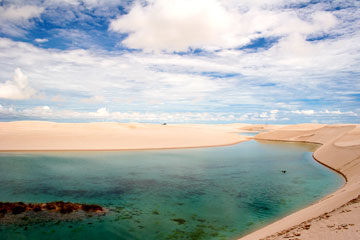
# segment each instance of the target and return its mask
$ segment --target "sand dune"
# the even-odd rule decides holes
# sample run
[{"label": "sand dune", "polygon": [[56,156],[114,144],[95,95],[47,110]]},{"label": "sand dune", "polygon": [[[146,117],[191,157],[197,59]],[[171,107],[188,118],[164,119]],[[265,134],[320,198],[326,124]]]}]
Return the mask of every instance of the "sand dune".
[{"label": "sand dune", "polygon": [[[360,147],[359,143],[360,135],[360,125],[325,125],[303,124],[283,127],[277,130],[259,134],[254,138],[265,140],[290,141],[296,141],[318,143],[323,144],[313,155],[316,160],[325,165],[342,174],[346,178],[347,182],[344,187],[329,196],[314,204],[267,226],[244,237],[240,240],[272,239],[359,239],[360,217],[358,207],[360,207],[359,202],[351,202],[360,195]],[[343,204],[348,204],[347,207],[340,208]],[[324,214],[329,217],[323,218]],[[334,210],[338,208],[342,210]]]},{"label": "sand dune", "polygon": [[170,125],[130,123],[62,123],[32,121],[23,121],[19,122],[0,122],[0,151],[19,151],[50,150],[111,150],[134,149],[152,149],[175,148],[202,147],[217,146],[233,144],[250,139],[250,138],[230,133],[236,131],[239,126],[235,126],[231,127],[223,125],[205,127],[205,125]]}]

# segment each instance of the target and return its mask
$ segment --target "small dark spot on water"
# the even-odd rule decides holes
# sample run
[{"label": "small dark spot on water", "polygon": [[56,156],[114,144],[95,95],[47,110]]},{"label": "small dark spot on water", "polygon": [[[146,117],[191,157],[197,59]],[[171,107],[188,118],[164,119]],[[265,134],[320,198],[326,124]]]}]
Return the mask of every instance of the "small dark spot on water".
[{"label": "small dark spot on water", "polygon": [[241,192],[237,194],[236,197],[237,198],[246,198],[248,195],[245,193],[241,193]]},{"label": "small dark spot on water", "polygon": [[250,208],[257,212],[265,212],[265,211],[267,212],[272,210],[274,208],[271,208],[271,204],[269,202],[263,201],[262,201],[258,199],[259,200],[256,200],[252,202],[247,204]]},{"label": "small dark spot on water", "polygon": [[186,220],[181,218],[176,218],[171,220],[174,221],[178,223],[180,225],[185,224]]},{"label": "small dark spot on water", "polygon": [[159,212],[156,210],[155,209],[152,213],[152,214],[157,215],[159,215]]},{"label": "small dark spot on water", "polygon": [[195,240],[204,238],[204,237],[206,234],[204,230],[200,228],[197,229],[189,234],[190,239],[194,239]]},{"label": "small dark spot on water", "polygon": [[205,194],[206,193],[202,190],[191,190],[193,191],[188,191],[187,194],[186,198],[190,198],[194,196],[201,196]]}]

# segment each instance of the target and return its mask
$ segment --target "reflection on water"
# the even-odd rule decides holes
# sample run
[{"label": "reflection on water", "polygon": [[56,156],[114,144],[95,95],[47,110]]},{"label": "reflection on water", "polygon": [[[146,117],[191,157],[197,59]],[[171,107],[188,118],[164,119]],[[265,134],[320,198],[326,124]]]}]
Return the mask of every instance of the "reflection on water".
[{"label": "reflection on water", "polygon": [[0,239],[100,239],[227,239],[237,237],[309,204],[340,187],[343,183],[342,178],[314,161],[311,153],[314,149],[314,145],[308,144],[263,142],[250,141],[233,146],[197,149],[104,152],[24,153],[0,153],[0,201],[46,202],[59,200],[103,205],[111,211],[106,216],[66,222],[57,222],[29,223],[25,226],[12,225],[0,226]]}]

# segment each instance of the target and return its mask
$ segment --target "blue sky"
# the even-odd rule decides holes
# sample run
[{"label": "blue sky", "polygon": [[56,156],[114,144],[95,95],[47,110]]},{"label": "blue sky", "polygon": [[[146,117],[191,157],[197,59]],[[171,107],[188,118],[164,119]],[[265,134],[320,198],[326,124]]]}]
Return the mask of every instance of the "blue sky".
[{"label": "blue sky", "polygon": [[250,0],[158,0],[142,1],[88,0],[0,0],[0,120],[44,120],[81,122],[94,121],[194,123],[229,123],[234,122],[280,124],[309,122],[330,123],[360,123],[360,1]]}]

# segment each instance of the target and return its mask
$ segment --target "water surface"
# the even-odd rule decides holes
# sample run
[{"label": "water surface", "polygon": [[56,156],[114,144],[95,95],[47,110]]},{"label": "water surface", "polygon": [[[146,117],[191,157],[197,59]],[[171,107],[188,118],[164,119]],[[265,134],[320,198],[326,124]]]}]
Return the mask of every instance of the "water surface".
[{"label": "water surface", "polygon": [[173,150],[100,152],[26,153],[0,153],[0,201],[46,202],[59,200],[103,205],[111,211],[105,216],[69,222],[58,222],[30,223],[26,226],[10,225],[0,226],[0,239],[148,239],[233,239],[310,204],[340,187],[344,180],[338,175],[314,161],[311,156],[315,146],[310,144],[259,142],[253,141],[225,147]]},{"label": "water surface", "polygon": [[248,136],[255,136],[261,132],[240,132],[239,135]]}]

